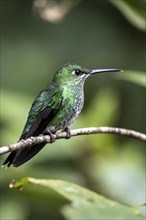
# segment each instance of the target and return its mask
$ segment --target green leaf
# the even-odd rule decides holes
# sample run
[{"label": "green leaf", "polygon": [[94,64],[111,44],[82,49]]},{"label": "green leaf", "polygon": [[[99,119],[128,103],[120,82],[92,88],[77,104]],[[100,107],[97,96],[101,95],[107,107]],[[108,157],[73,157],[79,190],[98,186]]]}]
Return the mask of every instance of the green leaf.
[{"label": "green leaf", "polygon": [[146,31],[146,21],[145,6],[145,2],[140,0],[136,1],[138,0],[126,1],[128,0],[110,0],[110,1],[125,17],[131,24],[143,31]]},{"label": "green leaf", "polygon": [[62,210],[62,213],[66,219],[78,219],[95,220],[110,219],[135,220],[133,219],[140,220],[144,219],[144,217],[140,216],[137,208],[128,207],[107,199],[99,195],[94,192],[82,187],[75,184],[60,180],[35,179],[33,178],[27,177],[29,178],[24,178],[21,180],[17,182],[13,182],[10,184],[10,188],[18,188],[18,189],[22,188],[25,184],[29,183],[46,187],[55,191],[56,192],[68,201],[71,202],[68,204],[63,206]]},{"label": "green leaf", "polygon": [[117,76],[115,77],[118,79],[120,79],[132,82],[138,85],[146,87],[146,76],[144,72],[140,71],[135,71],[131,70],[131,71],[129,70],[127,71],[125,71],[123,72]]}]

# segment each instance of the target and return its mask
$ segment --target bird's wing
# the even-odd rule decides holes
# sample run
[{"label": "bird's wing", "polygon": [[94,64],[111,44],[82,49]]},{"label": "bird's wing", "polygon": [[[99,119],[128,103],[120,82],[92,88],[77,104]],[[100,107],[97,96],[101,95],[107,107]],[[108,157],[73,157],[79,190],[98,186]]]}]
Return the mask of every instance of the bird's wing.
[{"label": "bird's wing", "polygon": [[[46,128],[49,123],[50,123],[62,106],[63,105],[62,92],[62,91],[57,90],[52,86],[50,86],[48,90],[47,88],[46,91],[41,92],[35,100],[30,110],[29,114],[28,119],[25,126],[21,136],[20,139],[26,139],[32,136],[37,136],[42,133]],[[3,165],[7,164],[8,168],[12,163],[15,167],[17,167],[21,165],[30,159],[35,155],[42,149],[45,144],[46,143],[40,143],[42,144],[37,144],[33,146],[30,148],[22,149],[15,151],[11,152],[4,162]]]},{"label": "bird's wing", "polygon": [[51,87],[49,88],[51,89],[41,92],[35,100],[29,113],[28,119],[25,126],[21,136],[20,139],[24,139],[28,138],[32,136],[37,136],[43,133],[46,128],[55,116],[62,106],[63,105],[62,96],[62,91],[56,90],[55,88]]},{"label": "bird's wing", "polygon": [[[49,122],[51,121],[58,111],[58,109],[52,109],[51,107],[45,106],[38,114],[31,126],[27,132],[23,132],[20,138],[21,139],[26,139],[32,136],[36,136],[42,133],[46,128]],[[7,167],[8,167],[12,164],[16,167],[20,166],[21,165],[30,159],[34,156],[44,147],[45,143],[40,143],[42,144],[37,144],[33,146],[30,148],[26,148],[11,152],[4,162],[3,165],[8,164]],[[26,126],[27,128],[27,124],[26,122]],[[60,105],[61,107],[61,102]],[[28,119],[29,121],[29,116]]]}]

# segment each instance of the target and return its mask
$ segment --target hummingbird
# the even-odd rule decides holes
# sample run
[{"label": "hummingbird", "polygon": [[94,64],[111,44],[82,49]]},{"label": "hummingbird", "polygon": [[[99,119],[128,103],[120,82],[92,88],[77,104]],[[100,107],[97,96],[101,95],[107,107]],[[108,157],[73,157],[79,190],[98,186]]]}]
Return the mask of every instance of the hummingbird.
[{"label": "hummingbird", "polygon": [[[50,138],[53,143],[53,136],[56,132],[61,131],[66,131],[68,139],[70,136],[70,131],[69,126],[73,123],[80,113],[83,107],[84,101],[84,83],[87,78],[95,74],[106,72],[119,72],[120,70],[115,68],[109,69],[89,69],[82,67],[78,65],[69,63],[64,65],[56,72],[52,81],[45,89],[40,92],[34,101],[28,114],[28,117],[21,136],[19,140],[23,139],[24,140],[32,136],[38,136],[49,132]],[[2,165],[7,165],[8,168],[11,164],[12,166],[17,167],[23,164],[29,160],[33,157],[44,147],[46,143],[39,143],[41,144],[36,144],[31,147],[17,150],[11,152]]]}]

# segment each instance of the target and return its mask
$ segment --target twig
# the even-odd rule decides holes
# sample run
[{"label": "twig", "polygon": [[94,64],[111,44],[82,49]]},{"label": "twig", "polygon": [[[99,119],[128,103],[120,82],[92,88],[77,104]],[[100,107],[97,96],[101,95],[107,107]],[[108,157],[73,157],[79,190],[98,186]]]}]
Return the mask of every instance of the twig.
[{"label": "twig", "polygon": [[[71,130],[71,137],[80,135],[99,134],[107,133],[116,134],[133,138],[146,142],[146,135],[142,133],[132,130],[122,128],[110,127],[90,127],[88,128],[83,128]],[[50,143],[50,136],[48,135],[42,135],[35,137],[31,137],[25,140],[21,140],[17,143],[9,145],[3,146],[0,149],[0,155],[13,151],[21,149],[26,147],[30,147],[36,144],[43,143]],[[55,140],[60,139],[67,138],[67,136],[66,132],[60,132],[62,133],[54,134],[54,136]]]}]

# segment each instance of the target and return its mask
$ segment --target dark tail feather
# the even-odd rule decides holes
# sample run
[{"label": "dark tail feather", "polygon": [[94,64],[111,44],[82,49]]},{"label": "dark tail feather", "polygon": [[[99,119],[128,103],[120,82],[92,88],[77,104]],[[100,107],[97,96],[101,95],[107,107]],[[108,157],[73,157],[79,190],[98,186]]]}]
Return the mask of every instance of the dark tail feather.
[{"label": "dark tail feather", "polygon": [[6,165],[6,163],[8,168],[12,163],[13,159],[15,158],[16,152],[14,151],[12,152],[11,152],[4,162],[2,166]]},{"label": "dark tail feather", "polygon": [[42,144],[38,144],[33,146],[29,148],[16,151],[11,152],[7,158],[4,162],[3,165],[7,164],[7,168],[8,167],[12,164],[15,167],[17,167],[23,164],[29,160],[34,156],[44,147],[45,143],[40,143]]}]

